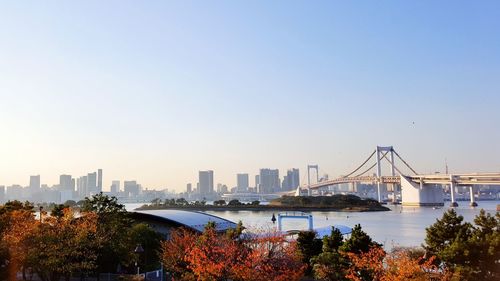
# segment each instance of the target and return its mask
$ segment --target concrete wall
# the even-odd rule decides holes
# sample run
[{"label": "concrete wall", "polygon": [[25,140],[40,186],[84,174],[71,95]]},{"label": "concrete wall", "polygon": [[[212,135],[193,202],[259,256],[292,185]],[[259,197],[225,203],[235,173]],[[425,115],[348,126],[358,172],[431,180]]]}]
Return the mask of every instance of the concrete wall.
[{"label": "concrete wall", "polygon": [[423,184],[421,188],[420,183],[415,183],[401,175],[402,205],[407,206],[444,206],[444,200],[443,191],[441,186],[432,184],[433,185]]}]

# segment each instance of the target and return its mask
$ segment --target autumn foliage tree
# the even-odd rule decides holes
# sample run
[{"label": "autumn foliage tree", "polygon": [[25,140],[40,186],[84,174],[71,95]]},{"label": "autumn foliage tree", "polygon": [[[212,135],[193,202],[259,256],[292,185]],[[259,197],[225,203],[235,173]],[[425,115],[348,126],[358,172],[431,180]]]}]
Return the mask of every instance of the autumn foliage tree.
[{"label": "autumn foliage tree", "polygon": [[230,280],[299,280],[303,275],[305,266],[301,261],[294,244],[287,241],[280,235],[268,235],[264,237],[254,237],[243,240],[234,239],[231,235],[224,235],[216,232],[215,227],[207,227],[203,233],[199,234],[186,229],[178,230],[172,233],[171,239],[162,243],[162,260],[166,269],[173,274],[176,280]]},{"label": "autumn foliage tree", "polygon": [[80,217],[75,217],[73,211],[69,209],[63,209],[63,215],[58,217],[46,216],[41,220],[37,220],[31,210],[19,209],[9,213],[9,224],[2,234],[2,240],[9,254],[9,271],[8,280],[16,280],[16,276],[19,271],[29,270],[37,274],[42,281],[53,281],[58,280],[62,277],[68,277],[75,272],[85,272],[93,270],[96,266],[96,256],[94,252],[97,246],[95,238],[97,221],[96,215],[86,214]]},{"label": "autumn foliage tree", "polygon": [[[388,254],[380,247],[372,247],[369,251],[361,253],[346,253],[351,263],[346,276],[347,280],[360,281],[368,280],[391,281],[398,281],[402,280],[415,281],[438,280],[450,280],[451,276],[446,270],[439,269],[434,263],[435,256],[425,260],[424,258],[414,259],[407,250],[399,250]],[[370,273],[368,278],[360,274],[360,269]]]}]

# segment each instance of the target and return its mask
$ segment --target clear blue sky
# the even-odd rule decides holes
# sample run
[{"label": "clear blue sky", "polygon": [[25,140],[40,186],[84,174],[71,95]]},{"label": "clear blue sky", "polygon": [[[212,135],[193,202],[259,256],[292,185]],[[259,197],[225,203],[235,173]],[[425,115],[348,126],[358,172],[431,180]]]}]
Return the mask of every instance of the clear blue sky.
[{"label": "clear blue sky", "polygon": [[183,189],[188,182],[197,183],[197,170],[214,169],[216,181],[234,186],[237,172],[257,173],[259,168],[300,168],[303,176],[307,163],[318,163],[322,171],[334,176],[346,173],[363,160],[378,145],[392,145],[420,172],[443,171],[446,157],[452,172],[500,171],[500,1],[65,1],[1,1],[0,10],[0,185],[28,184],[29,174],[41,174],[43,183],[56,184],[60,173],[69,173],[75,177],[102,167],[106,187],[115,179],[136,179],[146,187]]}]

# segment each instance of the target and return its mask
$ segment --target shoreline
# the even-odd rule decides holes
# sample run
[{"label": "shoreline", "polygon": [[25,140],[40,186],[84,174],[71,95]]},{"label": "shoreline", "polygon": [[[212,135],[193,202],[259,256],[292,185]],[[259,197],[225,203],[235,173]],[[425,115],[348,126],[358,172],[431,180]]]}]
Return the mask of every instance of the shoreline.
[{"label": "shoreline", "polygon": [[252,205],[244,206],[215,206],[211,205],[201,206],[161,206],[145,205],[133,210],[178,210],[201,211],[300,211],[304,212],[317,211],[352,212],[373,212],[390,211],[391,209],[384,206],[361,206],[339,207],[326,206],[322,207],[318,206],[290,206],[270,205],[250,206]]}]

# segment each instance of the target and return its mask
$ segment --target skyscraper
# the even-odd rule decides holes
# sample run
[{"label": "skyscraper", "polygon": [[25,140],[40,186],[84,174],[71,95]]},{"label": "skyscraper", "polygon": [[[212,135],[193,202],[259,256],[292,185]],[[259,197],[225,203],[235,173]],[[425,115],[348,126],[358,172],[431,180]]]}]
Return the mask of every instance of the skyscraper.
[{"label": "skyscraper", "polygon": [[40,189],[40,175],[35,175],[37,176],[30,176],[30,185],[29,185],[31,193],[32,192],[39,191]]},{"label": "skyscraper", "polygon": [[117,194],[120,192],[120,181],[118,180],[113,180],[112,183],[110,190],[111,193],[116,195]]},{"label": "skyscraper", "polygon": [[71,176],[72,175],[60,175],[59,185],[59,189],[62,191],[74,191],[75,187],[74,186],[74,181]]},{"label": "skyscraper", "polygon": [[259,183],[258,190],[259,193],[271,193],[280,191],[281,185],[279,175],[279,170],[277,169],[269,169],[265,168],[267,169],[260,169]]},{"label": "skyscraper", "polygon": [[186,191],[187,193],[191,193],[192,191],[192,184],[190,183],[188,183],[186,187]]},{"label": "skyscraper", "polygon": [[79,178],[77,182],[77,192],[79,197],[82,198],[83,198],[90,195],[89,194],[87,187],[87,184],[88,180],[87,176],[83,176]]},{"label": "skyscraper", "polygon": [[87,196],[89,195],[93,195],[98,193],[97,190],[97,176],[96,172],[92,173],[88,173],[87,178]]},{"label": "skyscraper", "polygon": [[5,201],[5,186],[0,186],[0,202],[2,205]]},{"label": "skyscraper", "polygon": [[282,189],[283,191],[287,191],[295,189],[300,185],[300,181],[299,170],[294,168],[290,170],[287,170],[287,175],[284,177],[282,185]]},{"label": "skyscraper", "polygon": [[140,185],[135,181],[124,181],[124,192],[130,197],[135,197],[139,195],[140,191]]},{"label": "skyscraper", "polygon": [[248,174],[237,174],[237,192],[244,192],[248,191],[249,183],[249,178]]},{"label": "skyscraper", "polygon": [[212,169],[207,171],[199,171],[199,193],[202,195],[210,194],[214,192],[214,184],[213,173]]},{"label": "skyscraper", "polygon": [[103,174],[102,169],[98,169],[97,185],[97,189],[96,191],[97,193],[102,192],[102,180]]}]

